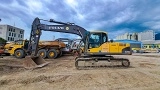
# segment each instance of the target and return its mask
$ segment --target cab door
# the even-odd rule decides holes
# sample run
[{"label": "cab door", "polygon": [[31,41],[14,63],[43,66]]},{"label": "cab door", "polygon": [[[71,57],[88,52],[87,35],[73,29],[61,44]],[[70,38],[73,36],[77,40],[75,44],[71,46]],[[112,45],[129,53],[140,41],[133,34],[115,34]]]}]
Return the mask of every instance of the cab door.
[{"label": "cab door", "polygon": [[27,50],[28,48],[29,41],[27,40],[25,40],[24,43],[24,49]]},{"label": "cab door", "polygon": [[109,48],[108,37],[106,33],[102,33],[102,40],[101,44],[102,42],[101,48],[101,52],[104,53],[108,53],[109,52]]},{"label": "cab door", "polygon": [[99,33],[93,32],[89,35],[91,36],[88,38],[88,48],[87,52],[90,53],[96,53],[101,52],[101,46],[100,48],[101,44],[101,33],[97,32]]}]

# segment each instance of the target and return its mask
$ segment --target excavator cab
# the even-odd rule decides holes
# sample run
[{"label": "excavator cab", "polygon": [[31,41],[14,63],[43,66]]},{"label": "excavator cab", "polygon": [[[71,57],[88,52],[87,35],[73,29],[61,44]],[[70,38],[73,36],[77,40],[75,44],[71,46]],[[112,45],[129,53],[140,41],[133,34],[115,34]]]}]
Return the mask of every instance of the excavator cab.
[{"label": "excavator cab", "polygon": [[[88,49],[97,48],[99,47],[104,43],[108,41],[108,37],[106,33],[102,32],[91,32],[89,36]],[[90,51],[90,50],[89,49],[89,51]]]},{"label": "excavator cab", "polygon": [[131,54],[130,45],[131,44],[123,43],[116,42],[110,41],[108,41],[108,36],[106,32],[100,31],[95,31],[93,32],[92,30],[88,36],[88,43],[86,43],[87,49],[86,48],[86,53],[84,54],[89,55],[104,55],[102,56],[107,55],[119,54],[117,55],[121,54],[119,55],[124,54]]},{"label": "excavator cab", "polygon": [[102,50],[100,49],[102,49],[102,45],[107,42],[108,42],[108,36],[106,32],[100,31],[91,31],[89,35],[88,36],[88,41],[87,39],[88,42],[86,44],[87,48],[86,46],[86,53],[85,54],[89,55],[87,54],[91,55],[89,54],[95,54],[93,55],[98,54],[100,54]]}]

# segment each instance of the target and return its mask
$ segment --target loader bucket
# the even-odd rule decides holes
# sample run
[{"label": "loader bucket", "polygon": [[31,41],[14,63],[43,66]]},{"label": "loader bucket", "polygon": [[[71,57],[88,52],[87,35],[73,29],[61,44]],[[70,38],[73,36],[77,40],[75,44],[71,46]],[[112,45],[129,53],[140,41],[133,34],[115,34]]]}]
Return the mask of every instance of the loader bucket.
[{"label": "loader bucket", "polygon": [[28,69],[32,69],[39,68],[43,67],[49,64],[49,62],[47,62],[42,58],[39,56],[40,57],[36,56],[38,57],[33,56],[35,57],[31,56],[26,56],[24,61],[23,64],[24,68]]}]

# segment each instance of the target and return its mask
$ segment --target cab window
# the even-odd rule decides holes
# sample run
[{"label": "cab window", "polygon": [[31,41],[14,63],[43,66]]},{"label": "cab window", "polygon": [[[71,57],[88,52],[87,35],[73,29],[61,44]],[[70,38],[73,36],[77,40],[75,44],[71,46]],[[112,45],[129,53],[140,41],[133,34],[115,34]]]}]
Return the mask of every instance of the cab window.
[{"label": "cab window", "polygon": [[90,34],[89,43],[89,48],[98,48],[100,46],[101,42],[101,33],[92,33]]},{"label": "cab window", "polygon": [[108,38],[106,34],[104,33],[102,33],[102,43],[108,42]]}]

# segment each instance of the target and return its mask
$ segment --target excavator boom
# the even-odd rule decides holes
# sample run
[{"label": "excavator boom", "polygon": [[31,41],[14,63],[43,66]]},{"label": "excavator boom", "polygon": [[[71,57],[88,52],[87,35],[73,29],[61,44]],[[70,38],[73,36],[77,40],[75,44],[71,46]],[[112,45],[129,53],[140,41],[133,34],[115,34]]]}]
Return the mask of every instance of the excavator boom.
[{"label": "excavator boom", "polygon": [[[85,40],[87,36],[89,33],[88,31],[81,27],[72,23],[67,23],[56,21],[55,21],[51,19],[49,22],[54,23],[55,23],[55,25],[51,25],[41,24],[40,20],[41,20],[43,19],[36,18],[35,19],[32,24],[32,28],[31,30],[29,42],[28,47],[28,51],[27,49],[28,54],[31,54],[31,56],[27,56],[24,58],[28,58],[24,61],[24,64],[25,68],[36,67],[42,67],[48,64],[48,62],[47,62],[43,59],[41,57],[37,56],[38,50],[38,44],[40,39],[41,33],[42,35],[42,30],[45,31],[52,31],[56,32],[69,33],[79,35],[82,39],[82,40],[85,44]],[[46,21],[48,20],[44,20],[42,21]],[[60,25],[57,25],[58,24]]]},{"label": "excavator boom", "polygon": [[32,24],[32,28],[30,38],[30,42],[28,50],[29,52],[30,50],[33,56],[37,56],[37,49],[41,33],[42,33],[42,30],[47,31],[52,31],[56,32],[69,33],[79,35],[82,39],[82,40],[85,44],[85,40],[87,36],[89,33],[88,31],[81,27],[77,25],[65,23],[60,22],[56,21],[52,21],[52,22],[58,24],[62,24],[60,25],[50,25],[42,24],[41,25],[40,20],[39,18],[35,18],[35,19]]}]

